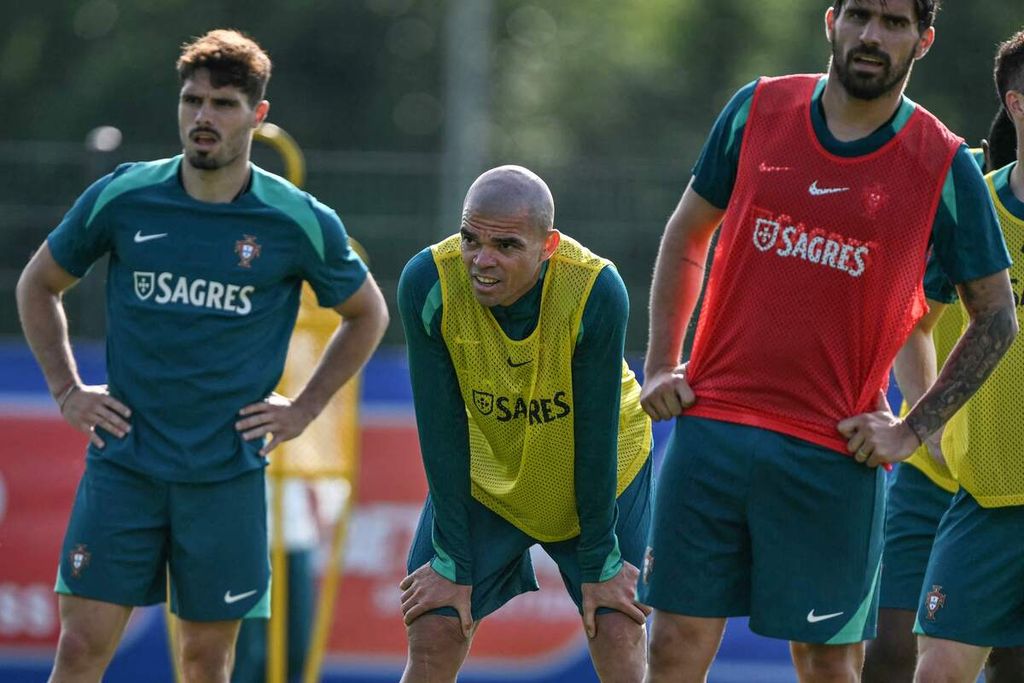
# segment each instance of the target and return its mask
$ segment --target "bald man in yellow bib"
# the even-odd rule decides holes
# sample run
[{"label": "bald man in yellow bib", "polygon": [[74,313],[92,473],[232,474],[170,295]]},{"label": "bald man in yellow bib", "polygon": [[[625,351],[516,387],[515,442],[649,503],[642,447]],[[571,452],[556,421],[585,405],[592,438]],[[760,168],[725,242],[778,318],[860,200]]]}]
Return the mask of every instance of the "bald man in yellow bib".
[{"label": "bald man in yellow bib", "polygon": [[415,255],[404,269],[399,285],[399,306],[407,340],[417,425],[429,492],[410,552],[401,601],[410,645],[403,681],[455,681],[479,622],[516,595],[538,589],[528,551],[538,543],[558,565],[568,592],[579,608],[596,671],[603,680],[641,681],[646,667],[645,607],[636,602],[635,588],[646,541],[652,495],[651,424],[639,404],[640,387],[623,358],[629,298],[614,265],[553,228],[554,203],[544,180],[521,166],[503,166],[483,173],[468,190],[459,232]]}]

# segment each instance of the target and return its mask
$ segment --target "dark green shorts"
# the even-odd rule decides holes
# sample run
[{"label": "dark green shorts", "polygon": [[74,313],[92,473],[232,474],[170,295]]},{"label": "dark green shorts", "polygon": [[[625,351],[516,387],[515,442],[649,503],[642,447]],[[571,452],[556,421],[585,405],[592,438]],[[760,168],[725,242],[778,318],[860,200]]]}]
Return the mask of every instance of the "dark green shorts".
[{"label": "dark green shorts", "polygon": [[223,482],[196,484],[163,482],[100,459],[89,459],[79,486],[63,544],[55,591],[131,607],[165,602],[168,569],[171,577],[171,609],[183,619],[197,621],[214,621],[269,616],[269,571],[264,474],[262,468]]},{"label": "dark green shorts", "polygon": [[647,566],[640,580],[639,600],[667,612],[700,617],[750,616],[750,628],[761,635],[801,642],[839,644],[854,643],[874,636],[884,513],[883,471],[869,468],[831,450],[772,431],[726,422],[685,416],[677,419],[659,476]]},{"label": "dark green shorts", "polygon": [[1024,645],[1024,506],[984,508],[962,487],[954,496],[951,506],[941,520],[927,569],[918,605],[915,633],[985,647],[1015,647]]},{"label": "dark green shorts", "polygon": [[880,597],[880,608],[917,611],[926,568],[940,519],[949,507],[953,495],[935,484],[916,467],[904,463],[896,466],[889,484],[885,526],[885,544],[883,554]]},{"label": "dark green shorts", "polygon": [[[472,617],[477,621],[490,614],[517,595],[539,589],[529,552],[531,547],[539,544],[556,563],[569,595],[579,608],[582,602],[581,573],[576,553],[578,537],[558,542],[544,543],[532,538],[474,499],[470,509],[471,550],[473,561]],[[619,497],[616,531],[622,559],[637,567],[641,566],[650,518],[653,493],[653,468],[649,457],[646,463]],[[407,561],[407,568],[410,573],[433,559],[435,552],[432,542],[433,506],[429,496],[423,509]],[[445,607],[432,613],[450,616],[458,616],[454,609]],[[610,611],[602,607],[599,612]]]}]

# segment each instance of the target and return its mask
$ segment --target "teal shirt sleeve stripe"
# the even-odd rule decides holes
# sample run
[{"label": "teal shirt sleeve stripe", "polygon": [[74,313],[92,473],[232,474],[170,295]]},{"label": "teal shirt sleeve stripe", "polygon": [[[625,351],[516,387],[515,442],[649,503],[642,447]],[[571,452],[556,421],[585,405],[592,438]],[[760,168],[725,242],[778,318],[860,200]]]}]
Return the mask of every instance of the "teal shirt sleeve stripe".
[{"label": "teal shirt sleeve stripe", "polygon": [[433,337],[432,332],[435,320],[442,308],[442,293],[439,279],[430,290],[424,303],[421,315],[421,318],[426,334]]},{"label": "teal shirt sleeve stripe", "polygon": [[693,190],[714,206],[723,209],[728,205],[736,179],[743,134],[749,115],[752,98],[758,82],[754,81],[737,91],[719,115],[706,141],[699,158],[693,169]]},{"label": "teal shirt sleeve stripe", "polygon": [[617,537],[615,540],[614,550],[608,555],[598,581],[602,582],[607,581],[616,576],[622,568],[623,563]]},{"label": "teal shirt sleeve stripe", "polygon": [[111,180],[101,193],[94,204],[84,227],[88,228],[101,210],[117,197],[133,190],[162,183],[174,176],[178,170],[181,156],[173,158],[135,164],[123,173]]},{"label": "teal shirt sleeve stripe", "polygon": [[991,174],[991,178],[996,194],[997,201],[1002,204],[1002,208],[1017,218],[1024,220],[1024,202],[1017,198],[1012,189],[1010,182],[1011,173],[1018,162],[1014,162],[996,171]]},{"label": "teal shirt sleeve stripe", "polygon": [[987,276],[1009,267],[1011,262],[989,189],[967,146],[962,144],[955,155],[943,186],[942,196],[935,216],[932,233],[933,254],[950,283],[958,284]]},{"label": "teal shirt sleeve stripe", "polygon": [[943,187],[941,199],[943,207],[949,214],[951,221],[956,225],[959,221],[957,203],[957,195],[952,168],[947,174]]},{"label": "teal shirt sleeve stripe", "polygon": [[433,538],[433,545],[436,555],[431,563],[431,567],[439,574],[453,583],[457,582],[457,572],[455,563],[438,542],[435,535],[432,534]]},{"label": "teal shirt sleeve stripe", "polygon": [[304,231],[319,258],[324,260],[324,239],[320,224],[305,193],[279,177],[252,166],[253,174],[252,192],[264,203],[286,214]]}]

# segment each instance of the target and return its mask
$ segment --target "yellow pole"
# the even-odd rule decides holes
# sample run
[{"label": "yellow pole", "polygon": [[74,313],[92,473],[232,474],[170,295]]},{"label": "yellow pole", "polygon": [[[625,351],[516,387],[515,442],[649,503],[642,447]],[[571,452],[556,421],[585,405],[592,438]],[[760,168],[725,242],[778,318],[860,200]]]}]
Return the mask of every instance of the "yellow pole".
[{"label": "yellow pole", "polygon": [[[271,563],[273,580],[271,586],[271,618],[268,622],[266,676],[267,683],[285,683],[287,676],[287,641],[288,589],[287,555],[284,541],[283,518],[283,477],[279,468],[269,467],[269,473],[272,492],[272,522],[274,530],[271,547]],[[295,187],[303,187],[305,178],[305,163],[303,155],[294,138],[276,124],[264,123],[256,131],[254,139],[269,145],[281,155],[285,165],[285,176]],[[283,457],[284,449],[277,457]]]}]

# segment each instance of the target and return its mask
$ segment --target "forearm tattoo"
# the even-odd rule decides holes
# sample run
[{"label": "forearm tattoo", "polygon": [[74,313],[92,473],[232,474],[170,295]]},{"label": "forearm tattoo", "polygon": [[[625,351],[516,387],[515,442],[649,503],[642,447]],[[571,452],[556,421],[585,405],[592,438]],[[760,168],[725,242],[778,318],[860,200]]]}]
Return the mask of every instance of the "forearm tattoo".
[{"label": "forearm tattoo", "polygon": [[923,443],[929,435],[936,431],[964,405],[992,372],[1015,338],[1017,327],[1015,313],[1012,307],[1004,306],[989,311],[977,313],[960,340],[947,359],[939,377],[906,418],[906,423]]}]

